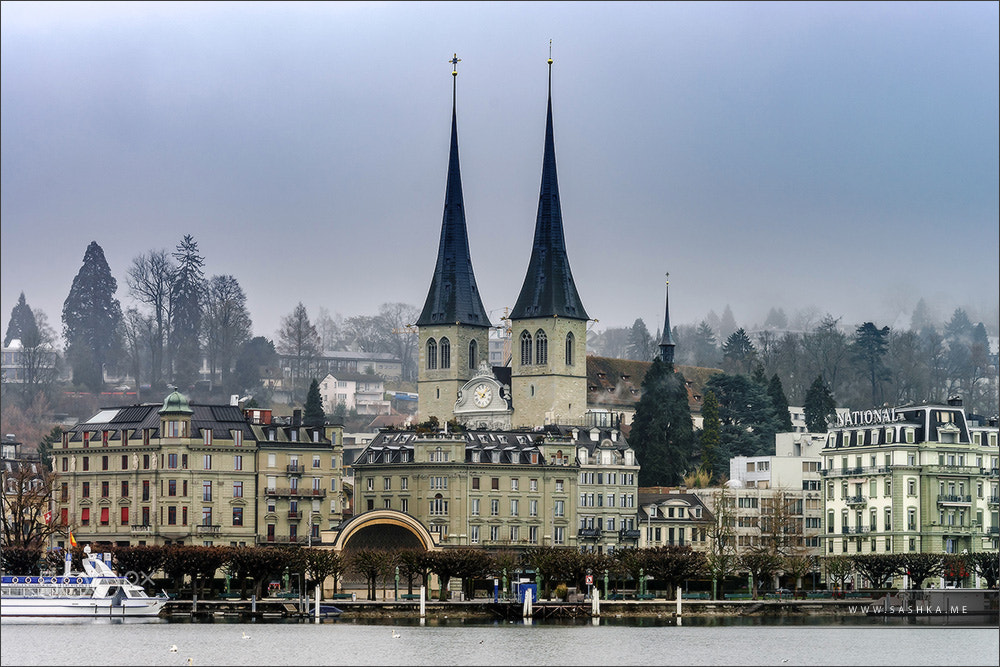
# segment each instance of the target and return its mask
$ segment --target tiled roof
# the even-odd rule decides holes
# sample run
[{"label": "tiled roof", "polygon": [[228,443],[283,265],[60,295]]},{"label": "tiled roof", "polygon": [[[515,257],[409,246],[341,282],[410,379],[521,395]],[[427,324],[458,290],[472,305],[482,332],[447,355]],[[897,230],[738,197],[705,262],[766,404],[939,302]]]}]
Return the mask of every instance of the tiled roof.
[{"label": "tiled roof", "polygon": [[[587,356],[588,407],[627,408],[634,408],[641,397],[641,387],[646,374],[652,364],[648,362],[595,356]],[[700,411],[704,387],[710,377],[723,371],[718,369],[687,366],[675,366],[675,371],[683,375],[687,383],[689,405],[693,411]]]}]

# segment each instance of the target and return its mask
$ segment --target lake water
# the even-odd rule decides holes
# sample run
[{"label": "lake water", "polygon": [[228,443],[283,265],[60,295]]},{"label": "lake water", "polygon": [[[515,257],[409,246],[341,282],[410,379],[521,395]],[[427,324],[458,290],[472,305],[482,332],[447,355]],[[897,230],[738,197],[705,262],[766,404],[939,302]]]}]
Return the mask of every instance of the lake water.
[{"label": "lake water", "polygon": [[999,665],[1000,633],[996,628],[941,628],[901,626],[782,624],[775,618],[715,626],[686,619],[683,626],[655,619],[602,619],[596,626],[590,621],[562,622],[480,622],[428,619],[424,625],[413,619],[386,624],[339,619],[315,624],[308,622],[179,622],[160,620],[92,621],[26,621],[3,621],[0,663],[5,667],[16,665],[414,665],[846,665],[898,664],[917,665]]}]

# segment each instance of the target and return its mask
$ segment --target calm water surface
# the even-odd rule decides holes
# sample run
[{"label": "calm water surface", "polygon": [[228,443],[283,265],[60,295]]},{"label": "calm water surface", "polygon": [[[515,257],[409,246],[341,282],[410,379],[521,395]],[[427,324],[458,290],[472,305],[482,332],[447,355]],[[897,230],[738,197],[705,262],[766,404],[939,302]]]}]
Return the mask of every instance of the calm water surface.
[{"label": "calm water surface", "polygon": [[338,665],[842,665],[999,665],[1000,633],[996,628],[944,628],[855,625],[781,625],[758,619],[754,624],[712,625],[690,623],[679,627],[666,622],[604,619],[596,626],[589,621],[572,623],[475,623],[429,619],[425,625],[408,619],[391,625],[337,620],[315,624],[304,622],[216,622],[202,623],[130,620],[126,621],[3,621],[0,648],[2,665]]}]

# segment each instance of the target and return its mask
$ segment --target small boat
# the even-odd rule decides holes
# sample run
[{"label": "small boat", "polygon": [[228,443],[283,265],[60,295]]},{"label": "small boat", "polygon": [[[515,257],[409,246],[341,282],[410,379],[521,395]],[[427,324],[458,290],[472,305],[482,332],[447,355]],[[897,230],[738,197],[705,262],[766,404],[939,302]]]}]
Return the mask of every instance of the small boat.
[{"label": "small boat", "polygon": [[103,618],[146,617],[159,615],[168,599],[167,595],[149,596],[141,586],[117,575],[100,555],[92,556],[88,545],[84,549],[83,572],[71,572],[71,555],[67,553],[65,570],[63,576],[0,576],[0,614],[3,618],[14,617],[86,617]]},{"label": "small boat", "polygon": [[342,610],[334,605],[325,603],[320,603],[319,615],[323,617],[336,617],[342,615]]}]

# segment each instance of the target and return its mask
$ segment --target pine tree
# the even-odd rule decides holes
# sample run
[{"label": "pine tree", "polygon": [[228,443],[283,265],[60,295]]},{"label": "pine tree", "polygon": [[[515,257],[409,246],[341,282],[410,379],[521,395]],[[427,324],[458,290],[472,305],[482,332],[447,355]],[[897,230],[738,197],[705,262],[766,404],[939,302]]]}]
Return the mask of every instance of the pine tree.
[{"label": "pine tree", "polygon": [[822,376],[817,376],[807,392],[804,403],[804,410],[807,430],[812,433],[826,433],[828,423],[835,415],[836,404],[831,393],[823,380]]},{"label": "pine tree", "polygon": [[685,380],[681,374],[674,372],[673,364],[666,364],[656,357],[647,372],[642,384],[643,393],[638,403],[629,439],[639,461],[641,486],[679,484],[687,470],[692,454],[694,436]]},{"label": "pine tree", "polygon": [[322,404],[322,400],[317,379],[313,378],[310,385],[304,407],[303,424],[310,427],[322,427],[325,421],[325,413]]},{"label": "pine tree", "polygon": [[74,384],[85,386],[96,394],[103,389],[103,370],[105,365],[113,362],[111,351],[116,349],[122,315],[120,303],[114,296],[118,285],[111,273],[102,248],[94,241],[88,246],[80,270],[74,279],[70,292],[64,303],[62,317],[67,357],[72,367],[72,377]]},{"label": "pine tree", "polygon": [[714,392],[719,404],[719,413],[721,425],[721,443],[719,459],[725,461],[734,456],[761,456],[774,454],[774,435],[779,427],[775,411],[767,389],[744,375],[716,374],[706,384],[706,389]]},{"label": "pine tree", "polygon": [[888,351],[890,328],[886,326],[880,329],[871,322],[867,322],[857,328],[852,346],[854,359],[859,363],[859,372],[870,382],[871,392],[871,405],[876,406],[880,405],[881,386],[883,382],[891,379],[891,375],[883,360]]},{"label": "pine tree", "polygon": [[13,339],[23,340],[32,334],[37,334],[37,326],[34,314],[26,302],[25,295],[21,292],[17,303],[11,312],[11,316],[3,342],[3,347],[8,347]]},{"label": "pine tree", "polygon": [[739,328],[729,336],[723,346],[723,357],[730,372],[741,373],[750,373],[756,358],[756,350],[744,328]]},{"label": "pine tree", "polygon": [[768,393],[771,399],[780,426],[779,430],[786,433],[792,432],[793,428],[787,399],[779,376],[775,373],[771,378],[768,387]]},{"label": "pine tree", "polygon": [[185,235],[173,255],[178,264],[171,286],[171,330],[169,340],[172,354],[174,382],[180,387],[191,387],[198,378],[198,374],[202,364],[200,343],[201,325],[204,304],[205,284],[203,269],[204,259],[198,253],[198,245],[191,235]]},{"label": "pine tree", "polygon": [[719,478],[725,471],[720,472],[717,468],[720,464],[729,463],[720,461],[718,455],[721,442],[721,424],[719,414],[719,404],[715,393],[710,390],[705,392],[702,407],[702,429],[699,436],[701,448],[701,469],[713,478]]}]

